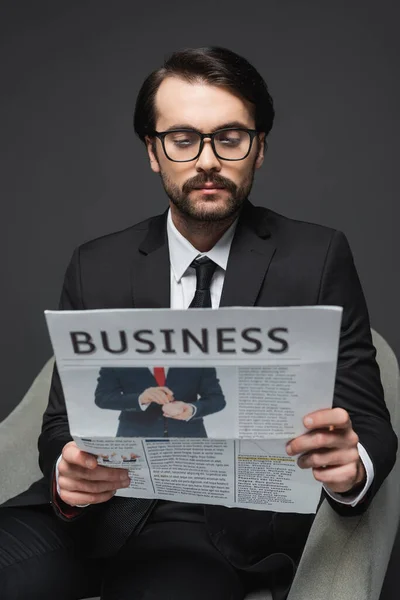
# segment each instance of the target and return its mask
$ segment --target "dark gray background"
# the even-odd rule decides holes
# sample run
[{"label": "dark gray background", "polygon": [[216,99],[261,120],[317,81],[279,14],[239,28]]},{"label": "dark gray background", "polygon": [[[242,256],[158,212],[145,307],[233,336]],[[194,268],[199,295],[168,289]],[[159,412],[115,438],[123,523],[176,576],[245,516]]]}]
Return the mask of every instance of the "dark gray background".
[{"label": "dark gray background", "polygon": [[400,357],[398,261],[400,256],[398,195],[399,108],[400,104],[398,12],[394,2],[247,1],[221,2],[150,2],[140,5],[132,1],[3,2],[1,12],[1,151],[0,294],[2,391],[0,405],[1,421],[24,395],[31,381],[51,353],[43,310],[57,307],[64,271],[74,246],[89,239],[126,226],[164,209],[167,202],[158,177],[150,171],[142,144],[135,138],[131,124],[135,97],[146,75],[161,64],[164,55],[178,48],[215,44],[227,46],[247,57],[265,77],[274,99],[277,115],[264,168],[258,172],[251,200],[289,216],[340,228],[348,236],[369,305],[372,324],[387,339]]},{"label": "dark gray background", "polygon": [[[400,108],[398,2],[350,0],[323,2],[319,0],[205,0],[201,2],[151,0],[145,3],[115,0],[22,1],[2,0],[0,9],[1,83],[0,131],[1,162],[0,185],[1,378],[0,421],[16,405],[51,352],[42,310],[57,307],[64,271],[74,247],[83,241],[123,227],[163,210],[167,203],[158,178],[149,170],[143,145],[133,135],[131,117],[137,92],[146,75],[161,64],[164,54],[187,46],[224,45],[247,57],[265,77],[275,101],[277,117],[270,139],[270,149],[262,171],[258,171],[252,201],[293,217],[343,229],[350,241],[369,306],[372,325],[388,340],[400,358],[399,301],[399,112]],[[398,536],[381,600],[397,599],[400,540]]]}]

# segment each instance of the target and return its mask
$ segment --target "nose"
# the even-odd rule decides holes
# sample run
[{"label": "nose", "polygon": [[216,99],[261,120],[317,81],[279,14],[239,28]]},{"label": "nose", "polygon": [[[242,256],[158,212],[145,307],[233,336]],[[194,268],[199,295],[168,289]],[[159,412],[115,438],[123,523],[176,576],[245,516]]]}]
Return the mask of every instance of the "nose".
[{"label": "nose", "polygon": [[220,171],[221,167],[221,164],[214,152],[211,143],[211,139],[204,138],[204,145],[201,153],[197,159],[196,164],[196,170],[201,171],[212,171],[210,170]]}]

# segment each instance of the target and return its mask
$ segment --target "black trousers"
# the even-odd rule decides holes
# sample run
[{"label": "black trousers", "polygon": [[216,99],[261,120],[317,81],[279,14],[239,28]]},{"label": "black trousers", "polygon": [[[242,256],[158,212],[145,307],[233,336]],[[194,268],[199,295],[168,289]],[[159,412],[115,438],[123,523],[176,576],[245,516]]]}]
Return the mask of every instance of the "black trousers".
[{"label": "black trousers", "polygon": [[69,524],[58,519],[50,506],[0,508],[0,600],[76,600],[100,595],[103,600],[236,600],[242,600],[255,581],[249,579],[247,575],[235,570],[210,542],[204,523],[186,521],[148,522],[138,535],[132,535],[116,555],[106,559],[88,560],[83,554]]}]

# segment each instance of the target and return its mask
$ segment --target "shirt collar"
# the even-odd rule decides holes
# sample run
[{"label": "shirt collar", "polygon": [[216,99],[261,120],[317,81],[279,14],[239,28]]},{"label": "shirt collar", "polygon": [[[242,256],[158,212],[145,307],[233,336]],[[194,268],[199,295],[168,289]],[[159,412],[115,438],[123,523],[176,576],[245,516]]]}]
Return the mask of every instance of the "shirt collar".
[{"label": "shirt collar", "polygon": [[207,256],[217,264],[221,269],[226,270],[230,249],[237,223],[237,218],[210,251],[203,253],[199,252],[177,229],[172,220],[171,212],[169,209],[167,221],[167,232],[171,267],[176,280],[178,283],[185,273],[194,259],[199,256]]}]

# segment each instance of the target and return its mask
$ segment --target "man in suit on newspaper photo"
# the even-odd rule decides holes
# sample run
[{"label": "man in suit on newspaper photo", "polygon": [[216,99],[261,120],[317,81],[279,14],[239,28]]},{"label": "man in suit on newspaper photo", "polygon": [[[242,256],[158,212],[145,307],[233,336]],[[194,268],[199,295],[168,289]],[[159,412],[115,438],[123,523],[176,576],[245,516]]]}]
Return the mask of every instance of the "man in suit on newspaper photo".
[{"label": "man in suit on newspaper photo", "polygon": [[207,437],[203,417],[222,410],[226,403],[215,368],[168,368],[160,367],[148,368],[142,367],[132,368],[122,367],[118,368],[102,367],[100,371],[95,392],[95,404],[102,409],[120,410],[117,437]]}]

